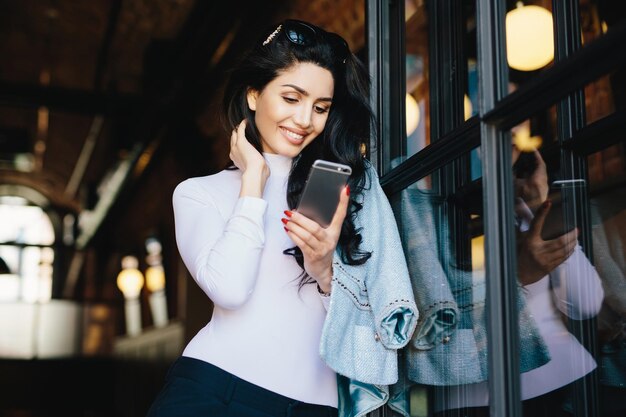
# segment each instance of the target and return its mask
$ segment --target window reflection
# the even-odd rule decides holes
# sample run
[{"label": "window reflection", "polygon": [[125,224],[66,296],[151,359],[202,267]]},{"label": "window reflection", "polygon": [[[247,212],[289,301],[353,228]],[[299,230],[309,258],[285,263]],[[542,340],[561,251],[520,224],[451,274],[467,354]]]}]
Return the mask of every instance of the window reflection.
[{"label": "window reflection", "polygon": [[[518,257],[518,287],[517,298],[520,338],[521,391],[524,416],[573,416],[575,396],[574,383],[592,374],[601,362],[593,356],[593,335],[584,332],[585,326],[599,314],[604,297],[602,270],[594,267],[579,243],[582,208],[588,191],[586,180],[560,178],[558,164],[547,164],[539,151],[529,146],[524,153],[514,147],[512,151]],[[419,188],[415,184],[398,194],[398,216],[417,302],[422,314],[414,338],[406,352],[407,378],[419,387],[429,387],[432,393],[430,406],[436,416],[489,416],[489,408],[485,303],[486,299],[486,280],[501,278],[486,276],[482,214],[482,191],[479,180],[447,198]],[[413,402],[424,399],[420,388],[413,388]],[[519,129],[529,126],[528,120]],[[626,199],[623,212],[626,218]]]},{"label": "window reflection", "polygon": [[594,261],[606,293],[605,299],[597,321],[599,352],[599,378],[601,389],[601,401],[603,416],[622,416],[626,411],[626,191],[626,170],[625,163],[626,157],[623,145],[620,144],[589,156],[591,198],[590,205]]},{"label": "window reflection", "polygon": [[429,118],[428,57],[428,20],[426,6],[426,2],[421,0],[405,0],[405,6],[406,54],[405,58],[406,76],[406,155],[397,155],[403,160],[419,151],[430,143],[429,124]]}]

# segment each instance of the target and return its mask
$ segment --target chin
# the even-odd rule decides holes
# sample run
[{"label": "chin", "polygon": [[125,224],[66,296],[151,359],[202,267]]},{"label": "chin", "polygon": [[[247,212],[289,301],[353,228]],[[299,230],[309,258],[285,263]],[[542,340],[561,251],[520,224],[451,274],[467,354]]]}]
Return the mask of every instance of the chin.
[{"label": "chin", "polygon": [[291,149],[282,149],[278,151],[278,154],[282,156],[293,158],[294,158],[301,153],[300,152],[305,148],[295,148]]}]

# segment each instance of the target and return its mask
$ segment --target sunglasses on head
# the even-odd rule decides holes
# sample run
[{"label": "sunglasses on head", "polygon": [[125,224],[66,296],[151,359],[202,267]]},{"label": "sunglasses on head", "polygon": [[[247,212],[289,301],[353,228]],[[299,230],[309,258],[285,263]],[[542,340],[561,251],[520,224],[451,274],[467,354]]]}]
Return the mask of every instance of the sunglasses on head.
[{"label": "sunglasses on head", "polygon": [[296,20],[285,20],[275,31],[271,33],[263,43],[264,46],[271,42],[279,33],[284,33],[287,39],[292,43],[301,46],[310,46],[315,44],[319,38],[324,38],[329,42],[340,60],[345,63],[346,59],[350,53],[349,47],[346,41],[340,36],[334,33],[325,31],[319,28],[314,27],[304,22]]}]

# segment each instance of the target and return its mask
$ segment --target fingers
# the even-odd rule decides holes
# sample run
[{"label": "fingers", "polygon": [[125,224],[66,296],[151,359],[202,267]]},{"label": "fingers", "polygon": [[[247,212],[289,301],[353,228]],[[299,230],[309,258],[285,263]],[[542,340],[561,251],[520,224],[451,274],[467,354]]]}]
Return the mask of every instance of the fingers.
[{"label": "fingers", "polygon": [[[321,248],[324,238],[323,229],[318,224],[302,215],[298,215],[294,212],[290,221],[286,222],[284,221],[287,232],[294,242],[304,251],[308,249],[315,251]],[[300,223],[293,219],[294,217],[300,221]]]},{"label": "fingers", "polygon": [[558,266],[567,260],[572,254],[574,252],[578,242],[577,238],[578,234],[577,228],[555,239],[543,243],[542,251],[543,253],[542,257],[546,266],[548,271],[551,271]]},{"label": "fingers", "polygon": [[335,230],[340,233],[343,222],[346,216],[349,205],[350,199],[350,190],[348,185],[342,189],[340,196],[339,203],[329,227]]},{"label": "fingers", "polygon": [[235,159],[235,151],[237,140],[237,131],[233,130],[231,134],[230,143],[230,150],[229,157],[234,163]]},{"label": "fingers", "polygon": [[576,228],[571,231],[557,238],[546,242],[546,248],[548,251],[557,253],[567,259],[573,252],[578,242],[578,232]]},{"label": "fingers", "polygon": [[546,217],[550,210],[552,205],[551,201],[547,200],[540,207],[537,211],[533,220],[531,221],[529,229],[529,233],[533,238],[541,237],[541,231],[544,225]]},{"label": "fingers", "polygon": [[539,168],[546,169],[546,165],[542,157],[540,151],[539,153],[538,149],[534,149],[533,154],[537,163]]},{"label": "fingers", "polygon": [[245,138],[245,131],[247,124],[247,120],[245,119],[243,119],[236,129],[238,138]]}]

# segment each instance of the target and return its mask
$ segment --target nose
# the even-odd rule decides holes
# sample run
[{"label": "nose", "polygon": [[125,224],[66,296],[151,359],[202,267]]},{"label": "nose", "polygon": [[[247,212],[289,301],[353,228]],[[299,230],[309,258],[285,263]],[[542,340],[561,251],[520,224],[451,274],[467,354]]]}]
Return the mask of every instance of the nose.
[{"label": "nose", "polygon": [[302,104],[304,105],[299,106],[293,118],[294,122],[301,128],[306,129],[311,125],[312,121],[312,110],[311,106]]}]

